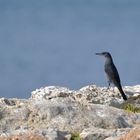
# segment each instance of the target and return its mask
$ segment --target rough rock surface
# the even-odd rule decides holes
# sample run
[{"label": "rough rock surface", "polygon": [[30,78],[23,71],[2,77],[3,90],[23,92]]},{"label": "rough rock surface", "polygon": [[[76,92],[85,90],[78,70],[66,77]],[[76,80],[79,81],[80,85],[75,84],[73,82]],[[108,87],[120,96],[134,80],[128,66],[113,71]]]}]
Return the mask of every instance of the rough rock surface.
[{"label": "rough rock surface", "polygon": [[16,139],[26,139],[55,140],[69,140],[72,132],[79,132],[81,137],[85,140],[100,140],[119,139],[123,135],[127,134],[131,130],[135,128],[140,128],[140,113],[134,113],[126,111],[120,108],[125,104],[131,103],[138,107],[140,106],[140,85],[135,86],[131,87],[124,87],[124,90],[129,99],[127,102],[124,102],[116,88],[112,88],[108,90],[104,87],[98,87],[94,85],[90,85],[82,88],[76,91],[63,87],[52,86],[38,89],[32,92],[30,99],[12,99],[0,98],[0,139],[7,139],[19,137]]}]

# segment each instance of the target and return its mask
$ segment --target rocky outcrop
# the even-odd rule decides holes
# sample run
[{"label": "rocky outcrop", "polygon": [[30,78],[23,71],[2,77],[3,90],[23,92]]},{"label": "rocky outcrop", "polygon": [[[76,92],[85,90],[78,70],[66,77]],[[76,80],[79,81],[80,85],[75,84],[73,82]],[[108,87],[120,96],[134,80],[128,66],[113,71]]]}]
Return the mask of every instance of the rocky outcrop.
[{"label": "rocky outcrop", "polygon": [[59,140],[69,140],[72,134],[70,133],[79,132],[80,136],[85,140],[91,140],[118,139],[132,130],[140,127],[140,113],[135,113],[126,111],[121,107],[125,104],[131,103],[135,106],[139,107],[140,103],[140,86],[124,87],[124,90],[129,99],[127,102],[124,102],[116,88],[112,88],[108,90],[104,87],[98,87],[94,85],[90,85],[82,88],[76,91],[63,87],[52,86],[38,89],[32,92],[30,99],[10,99],[0,98],[0,138],[5,139],[18,137],[18,139],[34,139]]}]

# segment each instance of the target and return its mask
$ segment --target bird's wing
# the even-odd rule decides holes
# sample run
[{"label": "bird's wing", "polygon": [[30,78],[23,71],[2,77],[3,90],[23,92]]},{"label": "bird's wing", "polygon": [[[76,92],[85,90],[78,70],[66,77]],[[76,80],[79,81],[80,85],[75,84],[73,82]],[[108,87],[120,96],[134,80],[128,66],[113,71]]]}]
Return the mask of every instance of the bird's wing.
[{"label": "bird's wing", "polygon": [[117,70],[114,64],[109,65],[105,66],[105,71],[107,75],[107,76],[115,85],[116,81],[118,83],[120,83],[120,78]]}]

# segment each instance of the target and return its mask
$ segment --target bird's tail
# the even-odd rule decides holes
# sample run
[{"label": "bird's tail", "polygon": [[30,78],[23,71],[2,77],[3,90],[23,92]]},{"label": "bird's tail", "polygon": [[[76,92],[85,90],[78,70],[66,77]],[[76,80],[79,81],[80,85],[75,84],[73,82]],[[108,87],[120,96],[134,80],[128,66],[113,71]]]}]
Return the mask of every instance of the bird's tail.
[{"label": "bird's tail", "polygon": [[121,94],[124,100],[127,100],[127,98],[122,88],[121,84],[120,83],[117,87]]}]

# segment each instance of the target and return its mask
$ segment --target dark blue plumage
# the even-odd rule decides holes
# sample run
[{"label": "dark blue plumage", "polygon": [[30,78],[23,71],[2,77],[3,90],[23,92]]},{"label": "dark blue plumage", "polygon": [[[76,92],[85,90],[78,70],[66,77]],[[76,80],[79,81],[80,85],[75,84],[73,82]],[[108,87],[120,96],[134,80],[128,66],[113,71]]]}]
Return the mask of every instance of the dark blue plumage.
[{"label": "dark blue plumage", "polygon": [[101,55],[105,57],[105,63],[104,68],[108,81],[109,88],[108,86],[109,89],[111,83],[112,83],[117,87],[121,94],[124,100],[127,100],[127,98],[122,88],[120,79],[119,74],[116,67],[115,66],[113,62],[113,60],[111,54],[108,52],[104,52],[100,53],[96,53],[96,55]]}]

